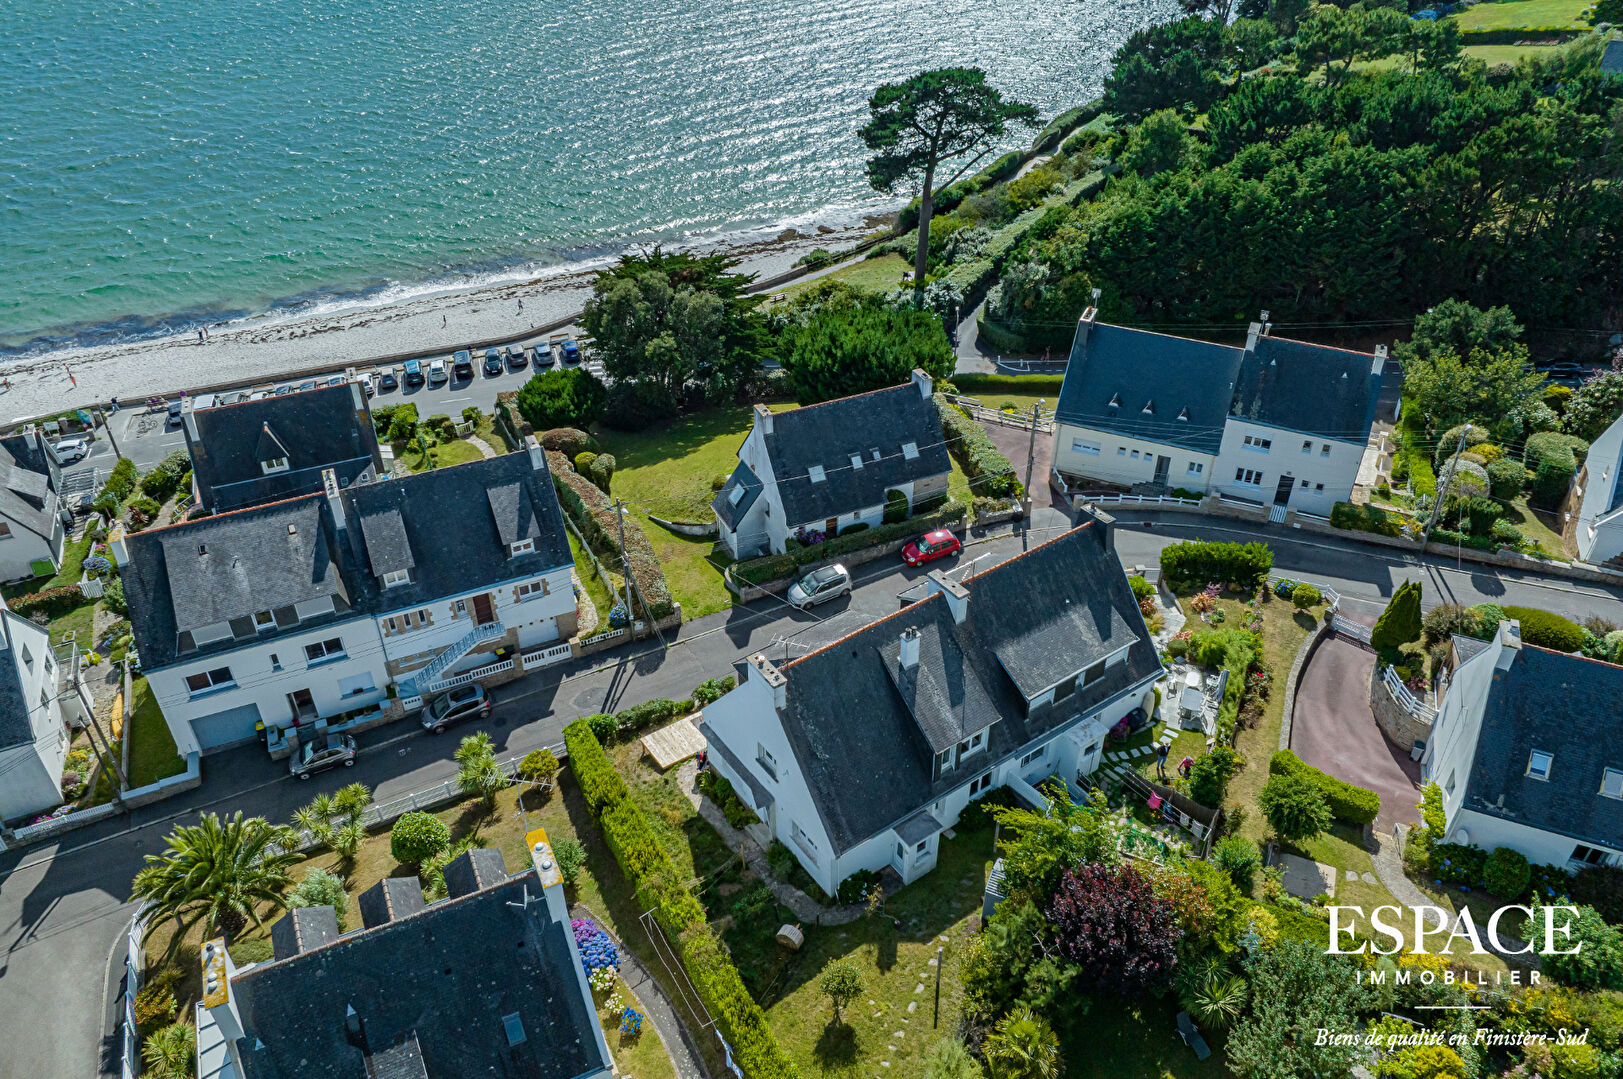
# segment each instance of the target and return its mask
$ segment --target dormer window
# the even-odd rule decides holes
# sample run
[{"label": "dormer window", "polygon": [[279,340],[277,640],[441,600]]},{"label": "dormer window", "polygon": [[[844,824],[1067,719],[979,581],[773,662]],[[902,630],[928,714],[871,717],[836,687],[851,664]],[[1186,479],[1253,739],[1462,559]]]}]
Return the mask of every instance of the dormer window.
[{"label": "dormer window", "polygon": [[1548,780],[1553,762],[1553,755],[1546,751],[1535,750],[1531,751],[1526,774],[1530,777],[1542,781]]},{"label": "dormer window", "polygon": [[808,471],[808,476],[811,483],[820,483],[825,481],[826,475],[824,467],[820,465],[810,465]]},{"label": "dormer window", "polygon": [[265,631],[274,628],[275,622],[274,617],[270,611],[261,611],[254,614],[254,623],[256,631]]},{"label": "dormer window", "polygon": [[1119,393],[1113,395],[1106,406],[1112,409],[1120,408],[1121,402]]},{"label": "dormer window", "polygon": [[1623,770],[1608,768],[1603,770],[1603,775],[1599,794],[1604,797],[1623,800]]},{"label": "dormer window", "polygon": [[382,580],[384,588],[392,588],[410,583],[410,569],[390,571],[384,574]]},{"label": "dormer window", "polygon": [[860,454],[850,456],[851,465],[854,470],[860,470],[863,466],[863,462]]},{"label": "dormer window", "polygon": [[263,471],[266,475],[287,471],[290,467],[287,457],[276,457],[261,462]]},{"label": "dormer window", "polygon": [[919,455],[918,445],[914,442],[907,442],[902,445],[902,451],[904,459],[911,460],[916,459]]},{"label": "dormer window", "polygon": [[1153,398],[1145,403],[1141,411],[1142,415],[1154,415],[1154,409]]},{"label": "dormer window", "polygon": [[533,538],[521,539],[510,544],[510,557],[516,557],[528,553],[534,552],[535,548],[535,543]]}]

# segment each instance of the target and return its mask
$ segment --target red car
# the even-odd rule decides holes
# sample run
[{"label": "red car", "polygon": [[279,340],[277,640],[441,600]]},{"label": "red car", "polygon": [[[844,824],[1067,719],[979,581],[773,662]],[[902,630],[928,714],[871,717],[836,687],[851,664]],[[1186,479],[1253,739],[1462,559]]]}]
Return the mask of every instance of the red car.
[{"label": "red car", "polygon": [[918,539],[907,544],[902,551],[903,561],[912,567],[959,553],[962,549],[962,545],[958,538],[949,530],[942,529],[930,532]]}]

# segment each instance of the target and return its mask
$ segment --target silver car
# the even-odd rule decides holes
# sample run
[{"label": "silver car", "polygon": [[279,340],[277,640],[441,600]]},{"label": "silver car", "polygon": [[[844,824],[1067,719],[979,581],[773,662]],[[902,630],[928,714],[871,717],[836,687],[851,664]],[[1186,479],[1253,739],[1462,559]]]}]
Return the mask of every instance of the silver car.
[{"label": "silver car", "polygon": [[786,598],[791,605],[801,610],[805,610],[843,595],[850,595],[852,588],[852,580],[848,571],[842,564],[834,564],[811,572],[789,588]]},{"label": "silver car", "polygon": [[298,747],[289,760],[289,772],[301,780],[309,779],[312,774],[333,767],[353,767],[357,751],[356,741],[348,734],[329,734],[323,740],[306,742]]}]

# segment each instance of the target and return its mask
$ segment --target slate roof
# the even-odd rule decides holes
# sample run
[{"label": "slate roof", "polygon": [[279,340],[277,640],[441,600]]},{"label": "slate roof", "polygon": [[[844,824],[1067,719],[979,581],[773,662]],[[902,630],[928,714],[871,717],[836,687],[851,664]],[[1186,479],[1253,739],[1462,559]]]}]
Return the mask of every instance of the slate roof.
[{"label": "slate roof", "polygon": [[1374,355],[1263,335],[1254,350],[1245,353],[1230,413],[1238,419],[1360,444],[1366,443],[1378,400],[1382,376],[1373,372]]},{"label": "slate roof", "polygon": [[[371,417],[362,394],[359,409],[355,401],[358,391],[348,383],[189,412],[185,431],[201,505],[210,512],[221,512],[322,490],[321,470],[332,467],[342,488],[383,474],[383,465]],[[265,475],[260,462],[282,456],[288,458],[289,471]],[[197,437],[192,437],[191,424],[196,425]]]},{"label": "slate roof", "polygon": [[[420,606],[437,599],[468,593],[500,582],[535,575],[572,563],[572,553],[549,471],[533,468],[528,452],[519,452],[354,487],[342,494],[358,526],[346,530],[353,555],[366,569],[362,574],[363,597],[358,604],[378,614]],[[505,535],[521,533],[536,542],[534,551],[512,557]],[[411,583],[382,590],[382,573],[411,566]],[[530,520],[524,523],[519,506],[527,505]]]},{"label": "slate roof", "polygon": [[[1085,337],[1079,332],[1073,344],[1055,413],[1061,423],[1125,435],[1211,454],[1218,453],[1224,424],[1244,350],[1233,347],[1097,322]],[[1153,414],[1144,414],[1145,404],[1152,404]]]},{"label": "slate roof", "polygon": [[1463,663],[1491,646],[1491,642],[1458,634],[1453,634],[1451,639],[1458,658],[1458,662]]},{"label": "slate roof", "polygon": [[[1599,795],[1604,768],[1623,769],[1623,667],[1523,644],[1507,671],[1495,671],[1485,704],[1476,751],[1462,808],[1614,849],[1623,848],[1623,801]],[[1543,782],[1525,775],[1533,748],[1553,754],[1549,780]]]},{"label": "slate roof", "polygon": [[[132,628],[145,668],[154,669],[182,659],[181,635],[208,625],[233,622],[239,637],[259,640],[296,624],[298,631],[351,618],[361,580],[354,564],[335,539],[332,516],[323,495],[308,496],[132,534],[126,540],[130,562],[121,568]],[[335,612],[298,621],[291,610],[297,603],[324,598],[334,600]],[[229,651],[242,641],[230,638],[183,652],[186,659]],[[274,613],[278,630],[255,631],[252,617],[263,610]]]},{"label": "slate roof", "polygon": [[[724,486],[710,504],[719,519],[731,532],[735,530],[762,493],[764,486],[759,478],[748,465],[740,461]],[[731,501],[733,493],[741,488],[743,493],[736,505]]]},{"label": "slate roof", "polygon": [[[568,922],[553,921],[532,870],[481,890],[437,903],[384,925],[356,932],[298,955],[261,964],[236,974],[231,987],[246,1034],[237,1042],[245,1079],[366,1079],[370,1076],[413,1073],[449,1077],[503,1076],[518,1079],[566,1079],[606,1067],[577,978]],[[347,1011],[352,1005],[362,1026],[358,1047],[346,1035]],[[512,1045],[505,1019],[516,1014],[521,1040]]]},{"label": "slate roof", "polygon": [[[1087,524],[967,580],[967,612],[962,624],[955,623],[946,597],[939,592],[779,668],[788,683],[781,720],[820,815],[838,852],[844,852],[925,808],[939,796],[1160,669],[1118,558],[1101,544],[1097,525]],[[1126,645],[1126,661],[1107,667],[1104,677],[1059,705],[1039,708],[1029,718],[1008,666],[1039,678],[1069,650],[1072,672]],[[925,728],[950,723],[960,705],[978,724],[982,715],[993,716],[987,751],[972,765],[933,779],[933,750],[947,730],[926,735]],[[923,721],[916,719],[892,674],[896,641],[910,627],[921,630],[920,664],[936,687]],[[1029,670],[1016,654],[1023,649],[1040,653]],[[1038,647],[1034,638],[1046,630],[1056,637],[1054,645]],[[1092,633],[1082,632],[1082,615],[1095,619]]]},{"label": "slate roof", "polygon": [[58,470],[45,451],[42,437],[35,433],[0,438],[0,516],[49,541],[55,531],[58,501],[55,491]]},{"label": "slate roof", "polygon": [[[952,469],[934,400],[922,393],[917,383],[910,383],[773,414],[772,433],[763,437],[788,523],[797,526],[884,503],[887,490],[908,482],[946,474]],[[825,469],[825,480],[812,483],[809,471],[815,464]],[[917,447],[917,457],[906,458],[902,447],[910,442]],[[862,468],[853,467],[851,457],[861,456]]]}]

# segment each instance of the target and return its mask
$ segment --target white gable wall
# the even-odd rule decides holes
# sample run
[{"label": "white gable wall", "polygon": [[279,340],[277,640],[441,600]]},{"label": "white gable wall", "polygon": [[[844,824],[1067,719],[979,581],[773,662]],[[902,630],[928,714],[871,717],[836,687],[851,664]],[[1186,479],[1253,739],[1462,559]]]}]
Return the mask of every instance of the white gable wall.
[{"label": "white gable wall", "polygon": [[[6,640],[0,640],[0,662],[15,664],[34,741],[0,752],[0,819],[8,820],[50,809],[61,803],[60,779],[64,766],[69,737],[56,696],[60,673],[55,657],[51,654],[47,632],[27,619],[7,613],[0,613],[10,647],[6,651]],[[26,663],[22,654],[25,647],[31,660]]]},{"label": "white gable wall", "polygon": [[[1292,509],[1328,516],[1335,502],[1349,499],[1364,452],[1365,445],[1231,418],[1227,421],[1211,484],[1213,490],[1274,505],[1278,483],[1283,475],[1292,477],[1291,492],[1287,504]],[[1252,485],[1236,477],[1241,470],[1261,473],[1260,483]],[[1254,444],[1261,439],[1271,443],[1265,453]],[[1253,440],[1253,445],[1245,445],[1248,437]]]},{"label": "white gable wall", "polygon": [[1609,513],[1609,506],[1618,481],[1618,469],[1623,466],[1623,416],[1619,416],[1591,445],[1579,480],[1582,495],[1575,537],[1580,558],[1591,563],[1602,563],[1623,553],[1623,512]]},{"label": "white gable wall", "polygon": [[[1063,473],[1082,476],[1122,486],[1153,481],[1158,456],[1169,457],[1169,466],[1165,482],[1168,486],[1200,491],[1206,490],[1215,459],[1213,455],[1148,440],[1061,423],[1055,427],[1053,466]],[[1098,453],[1088,452],[1096,445]]]},{"label": "white gable wall", "polygon": [[1422,764],[1424,777],[1442,789],[1444,811],[1452,832],[1464,798],[1476,752],[1486,701],[1500,648],[1496,643],[1460,665],[1454,673],[1432,726]]}]

